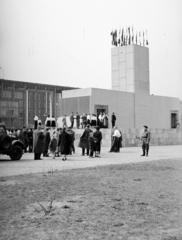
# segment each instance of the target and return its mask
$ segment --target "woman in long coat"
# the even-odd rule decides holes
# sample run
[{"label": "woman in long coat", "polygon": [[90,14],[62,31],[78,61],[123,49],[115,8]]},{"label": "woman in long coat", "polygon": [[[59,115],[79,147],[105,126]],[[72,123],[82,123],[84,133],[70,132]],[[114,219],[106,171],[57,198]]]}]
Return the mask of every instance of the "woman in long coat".
[{"label": "woman in long coat", "polygon": [[70,154],[71,143],[71,139],[70,135],[66,132],[66,128],[63,128],[63,131],[60,133],[59,138],[58,146],[60,147],[60,151],[62,155],[64,155],[62,159],[63,161],[67,160],[66,155]]},{"label": "woman in long coat", "polygon": [[95,143],[95,156],[98,157],[100,156],[101,146],[102,134],[100,130],[99,126],[96,126],[96,130],[93,135]]},{"label": "woman in long coat", "polygon": [[34,160],[41,160],[41,154],[43,153],[44,149],[44,134],[43,132],[40,128],[34,131]]},{"label": "woman in long coat", "polygon": [[83,148],[82,149],[82,154],[84,157],[85,153],[85,148],[87,151],[87,156],[89,156],[89,135],[92,130],[90,129],[90,125],[87,125],[83,133],[80,138],[79,147]]}]

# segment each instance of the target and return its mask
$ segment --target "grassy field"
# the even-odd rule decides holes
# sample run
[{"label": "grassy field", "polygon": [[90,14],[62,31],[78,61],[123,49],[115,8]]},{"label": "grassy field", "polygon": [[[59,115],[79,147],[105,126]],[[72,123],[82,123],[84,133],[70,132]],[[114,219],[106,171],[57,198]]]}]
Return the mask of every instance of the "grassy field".
[{"label": "grassy field", "polygon": [[130,164],[62,171],[53,170],[43,174],[43,173],[0,178],[0,239],[5,240],[58,240],[105,239],[140,240],[182,240],[182,161],[178,160],[166,160],[146,163]]}]

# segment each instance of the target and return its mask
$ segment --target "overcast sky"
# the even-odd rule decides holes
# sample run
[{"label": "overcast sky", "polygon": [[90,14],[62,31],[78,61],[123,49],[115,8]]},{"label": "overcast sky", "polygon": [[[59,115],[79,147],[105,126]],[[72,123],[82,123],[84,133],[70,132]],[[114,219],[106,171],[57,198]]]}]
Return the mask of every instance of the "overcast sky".
[{"label": "overcast sky", "polygon": [[178,97],[182,99],[182,0],[68,0],[0,0],[0,77],[5,79],[35,82],[77,87],[86,87],[111,88],[111,38],[110,33],[112,29],[133,26],[136,31],[148,30],[150,62],[150,89],[152,94]]}]

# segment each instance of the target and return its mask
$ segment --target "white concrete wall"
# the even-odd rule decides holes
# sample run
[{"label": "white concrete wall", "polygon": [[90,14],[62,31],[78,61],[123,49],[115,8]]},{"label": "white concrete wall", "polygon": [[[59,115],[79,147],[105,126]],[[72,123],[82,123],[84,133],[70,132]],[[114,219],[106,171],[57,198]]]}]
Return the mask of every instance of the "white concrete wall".
[{"label": "white concrete wall", "polygon": [[[150,145],[156,146],[163,145],[181,145],[182,143],[182,129],[169,129],[171,130],[165,129],[150,129],[151,134],[151,138]],[[141,143],[140,139],[136,138],[136,136],[140,136],[141,129],[130,129],[124,130],[121,128],[123,139],[123,147],[141,146]],[[108,151],[110,149],[111,145],[111,129],[101,129],[102,135],[103,136],[102,143],[102,147],[108,147]],[[78,146],[80,138],[83,132],[83,129],[74,129],[75,133],[75,146]]]},{"label": "white concrete wall", "polygon": [[136,92],[149,94],[149,49],[146,47],[135,45],[130,45],[126,46],[118,47],[113,47],[111,50],[111,69],[112,89],[114,90],[118,90],[126,92],[132,92],[132,93]]},{"label": "white concrete wall", "polygon": [[136,123],[135,127],[138,128],[142,126],[143,125],[147,125],[151,127],[151,128],[166,129],[170,129],[171,127],[171,112],[173,111],[177,111],[179,115],[179,120],[181,119],[182,109],[180,104],[180,100],[176,98],[159,96],[149,95],[151,96],[136,94],[135,97],[135,107]]},{"label": "white concrete wall", "polygon": [[134,51],[133,49],[134,59],[134,73],[135,89],[135,93],[137,93],[150,94],[150,90],[149,75],[149,49],[146,47],[135,45],[133,45]]},{"label": "white concrete wall", "polygon": [[123,129],[133,128],[134,126],[134,115],[133,117],[134,109],[134,95],[131,93],[124,92],[111,90],[97,89],[92,89],[91,104],[91,112],[94,112],[94,106],[98,104],[103,105],[108,105],[109,117],[109,121],[110,125],[108,126],[111,126],[111,116],[113,112],[115,113],[117,118],[116,125],[117,125]]},{"label": "white concrete wall", "polygon": [[150,128],[161,129],[171,129],[171,111],[177,111],[180,124],[182,127],[182,104],[179,99],[170,97],[157,96],[137,93],[137,94],[130,93],[113,90],[99,89],[94,88],[92,89],[82,89],[82,92],[80,89],[67,91],[64,91],[62,102],[60,105],[60,109],[67,114],[72,111],[82,113],[82,112],[89,113],[95,113],[95,105],[108,105],[109,123],[111,127],[111,116],[113,111],[116,114],[117,120],[116,124],[121,128],[126,130],[127,129],[140,128],[144,125],[148,125]]},{"label": "white concrete wall", "polygon": [[133,51],[134,49],[132,45],[127,45],[129,46],[117,47],[113,47],[111,50],[111,69],[112,89],[114,90],[118,90],[126,92],[134,92],[134,53]]},{"label": "white concrete wall", "polygon": [[62,98],[66,99],[67,98],[80,97],[91,96],[91,88],[86,88],[82,89],[68,90],[63,91],[62,94]]}]

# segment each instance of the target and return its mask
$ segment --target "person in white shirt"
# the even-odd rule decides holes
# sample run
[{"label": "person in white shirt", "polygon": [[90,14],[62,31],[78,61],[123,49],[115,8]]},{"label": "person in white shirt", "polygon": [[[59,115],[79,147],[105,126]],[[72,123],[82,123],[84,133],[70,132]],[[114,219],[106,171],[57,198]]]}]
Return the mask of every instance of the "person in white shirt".
[{"label": "person in white shirt", "polygon": [[121,131],[116,127],[114,127],[114,131],[112,132],[112,136],[111,147],[110,152],[119,152],[120,150],[120,148],[122,144],[121,145],[122,138]]}]

